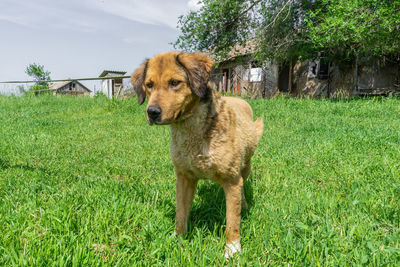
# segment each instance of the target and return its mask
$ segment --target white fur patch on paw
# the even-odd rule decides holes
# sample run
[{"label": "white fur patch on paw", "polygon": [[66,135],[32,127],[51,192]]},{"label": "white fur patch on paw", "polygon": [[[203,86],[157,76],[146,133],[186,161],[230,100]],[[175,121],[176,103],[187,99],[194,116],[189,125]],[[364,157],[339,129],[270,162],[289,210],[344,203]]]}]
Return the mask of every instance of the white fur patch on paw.
[{"label": "white fur patch on paw", "polygon": [[174,237],[181,237],[184,235],[182,234],[177,233],[177,231],[173,231],[175,232],[171,235]]},{"label": "white fur patch on paw", "polygon": [[225,248],[225,252],[224,253],[226,259],[230,258],[234,256],[234,254],[242,252],[241,251],[240,239],[239,241],[235,241],[228,244],[226,244]]}]

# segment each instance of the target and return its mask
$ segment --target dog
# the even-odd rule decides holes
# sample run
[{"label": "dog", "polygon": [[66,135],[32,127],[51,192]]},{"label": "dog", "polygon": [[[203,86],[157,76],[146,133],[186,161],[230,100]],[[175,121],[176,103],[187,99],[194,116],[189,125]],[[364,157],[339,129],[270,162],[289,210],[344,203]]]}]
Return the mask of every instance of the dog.
[{"label": "dog", "polygon": [[241,252],[240,235],[241,208],[248,208],[245,198],[243,184],[249,175],[251,158],[263,133],[263,121],[261,117],[253,123],[253,113],[249,104],[242,99],[231,97],[222,97],[208,86],[209,77],[214,63],[210,58],[201,53],[165,52],[146,60],[132,74],[131,81],[137,95],[139,104],[143,104],[147,96],[146,119],[150,125],[170,125],[171,139],[170,151],[177,178],[176,191],[176,227],[175,234],[181,235],[187,231],[187,223],[190,209],[196,190],[196,186],[199,179],[210,179],[221,185],[225,193],[226,201],[226,236],[225,257],[229,258],[237,252]]}]

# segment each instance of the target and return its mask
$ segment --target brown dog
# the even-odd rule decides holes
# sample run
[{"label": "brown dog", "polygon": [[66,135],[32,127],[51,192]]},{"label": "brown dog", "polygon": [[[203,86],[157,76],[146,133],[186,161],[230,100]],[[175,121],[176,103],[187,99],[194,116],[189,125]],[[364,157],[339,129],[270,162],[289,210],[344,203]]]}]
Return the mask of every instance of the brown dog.
[{"label": "brown dog", "polygon": [[146,116],[149,124],[170,125],[171,133],[171,143],[170,150],[177,177],[176,198],[177,203],[176,218],[176,234],[182,234],[186,231],[190,208],[195,194],[198,179],[212,179],[223,187],[226,198],[226,231],[227,237],[226,241],[225,256],[229,257],[241,250],[240,243],[240,222],[241,206],[247,209],[243,185],[250,172],[250,161],[263,131],[262,117],[253,122],[252,108],[244,101],[238,98],[228,97],[222,97],[207,86],[213,62],[205,55],[198,53],[167,52],[159,54],[143,63],[132,75],[131,80],[138,96],[138,100],[141,105],[148,96],[148,103]]}]

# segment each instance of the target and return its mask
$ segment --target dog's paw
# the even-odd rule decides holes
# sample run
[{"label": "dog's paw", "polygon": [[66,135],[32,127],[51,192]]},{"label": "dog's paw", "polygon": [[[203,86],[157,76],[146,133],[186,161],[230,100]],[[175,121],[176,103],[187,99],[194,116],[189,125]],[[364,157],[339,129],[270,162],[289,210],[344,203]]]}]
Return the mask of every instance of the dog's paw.
[{"label": "dog's paw", "polygon": [[226,259],[233,257],[236,253],[240,253],[241,251],[241,249],[240,240],[238,241],[231,242],[225,245],[225,249],[224,254]]},{"label": "dog's paw", "polygon": [[175,230],[171,236],[174,238],[182,239],[185,235],[185,233],[179,233],[176,231]]},{"label": "dog's paw", "polygon": [[173,237],[177,237],[181,238],[183,235],[184,234],[180,234],[176,231],[174,231],[172,235]]}]

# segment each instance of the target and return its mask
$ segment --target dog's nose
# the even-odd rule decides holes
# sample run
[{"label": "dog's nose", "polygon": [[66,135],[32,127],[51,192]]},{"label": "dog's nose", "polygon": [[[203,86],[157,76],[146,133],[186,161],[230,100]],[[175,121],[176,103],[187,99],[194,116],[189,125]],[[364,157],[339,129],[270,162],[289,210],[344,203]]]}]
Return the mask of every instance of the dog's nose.
[{"label": "dog's nose", "polygon": [[155,105],[150,105],[147,110],[148,116],[151,122],[155,122],[156,120],[160,118],[162,111],[160,107]]}]

